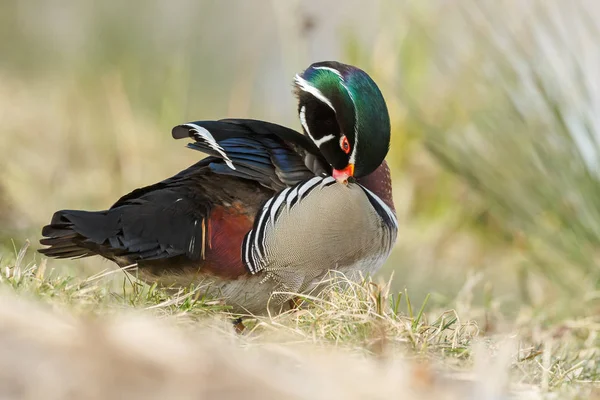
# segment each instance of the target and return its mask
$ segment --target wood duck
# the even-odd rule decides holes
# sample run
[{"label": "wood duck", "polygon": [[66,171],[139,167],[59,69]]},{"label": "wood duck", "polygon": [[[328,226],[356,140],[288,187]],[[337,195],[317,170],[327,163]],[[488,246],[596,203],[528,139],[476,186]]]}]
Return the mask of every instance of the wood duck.
[{"label": "wood duck", "polygon": [[137,264],[138,277],[147,282],[169,287],[186,287],[202,283],[212,293],[225,299],[234,312],[260,314],[276,308],[287,309],[293,294],[314,290],[331,269],[350,275],[359,271],[366,275],[375,272],[387,258],[396,239],[398,226],[392,199],[390,171],[384,159],[389,149],[390,121],[384,98],[374,81],[361,69],[337,62],[318,62],[295,77],[294,86],[303,133],[268,122],[246,119],[189,122],[172,128],[174,139],[193,139],[186,147],[204,152],[207,157],[172,177],[155,184],[137,189],[123,196],[106,211],[61,210],[55,213],[50,224],[43,228],[41,244],[50,246],[38,251],[48,256],[58,258],[75,258],[100,255],[123,267]]}]

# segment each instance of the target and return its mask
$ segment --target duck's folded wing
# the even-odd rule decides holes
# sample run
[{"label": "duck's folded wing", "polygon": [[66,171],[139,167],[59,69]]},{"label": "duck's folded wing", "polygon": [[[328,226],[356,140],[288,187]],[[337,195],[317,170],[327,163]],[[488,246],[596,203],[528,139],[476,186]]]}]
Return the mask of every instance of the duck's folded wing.
[{"label": "duck's folded wing", "polygon": [[195,141],[187,146],[215,157],[209,166],[213,172],[252,180],[277,191],[319,174],[328,172],[327,164],[316,147],[308,138],[293,130],[279,125],[261,121],[246,119],[227,119],[216,121],[197,121],[176,126],[171,133],[175,139],[190,138]]}]

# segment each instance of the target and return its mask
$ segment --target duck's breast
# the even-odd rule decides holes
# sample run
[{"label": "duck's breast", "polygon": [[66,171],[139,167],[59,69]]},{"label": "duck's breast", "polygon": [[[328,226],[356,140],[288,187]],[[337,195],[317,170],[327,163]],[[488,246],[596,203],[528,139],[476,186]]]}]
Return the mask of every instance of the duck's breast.
[{"label": "duck's breast", "polygon": [[329,177],[318,177],[282,192],[265,205],[245,243],[245,260],[254,274],[264,270],[276,273],[289,272],[302,276],[302,286],[332,269],[344,271],[359,270],[365,273],[373,273],[388,256],[396,236],[396,227],[390,221],[394,213],[371,192],[356,183],[342,184]]}]

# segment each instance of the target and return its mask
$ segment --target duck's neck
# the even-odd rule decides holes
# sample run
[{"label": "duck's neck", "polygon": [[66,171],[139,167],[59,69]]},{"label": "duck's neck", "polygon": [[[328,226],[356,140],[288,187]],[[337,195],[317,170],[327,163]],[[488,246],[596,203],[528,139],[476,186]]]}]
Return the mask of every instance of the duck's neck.
[{"label": "duck's neck", "polygon": [[395,213],[395,209],[393,201],[391,175],[389,167],[385,160],[373,173],[356,180],[362,185],[374,193]]}]

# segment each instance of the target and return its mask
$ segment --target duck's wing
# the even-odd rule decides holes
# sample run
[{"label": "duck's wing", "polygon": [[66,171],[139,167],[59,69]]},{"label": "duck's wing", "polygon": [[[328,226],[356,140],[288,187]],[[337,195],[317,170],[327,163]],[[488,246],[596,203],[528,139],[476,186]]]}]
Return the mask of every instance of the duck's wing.
[{"label": "duck's wing", "polygon": [[216,158],[209,166],[214,172],[251,180],[277,191],[312,177],[330,172],[330,168],[315,145],[305,136],[291,129],[272,123],[248,119],[227,119],[218,121],[197,121],[176,126],[171,133],[175,139],[190,138],[195,141],[187,146]]}]

